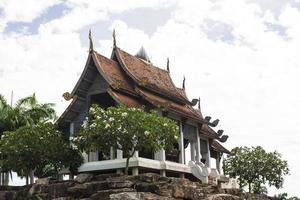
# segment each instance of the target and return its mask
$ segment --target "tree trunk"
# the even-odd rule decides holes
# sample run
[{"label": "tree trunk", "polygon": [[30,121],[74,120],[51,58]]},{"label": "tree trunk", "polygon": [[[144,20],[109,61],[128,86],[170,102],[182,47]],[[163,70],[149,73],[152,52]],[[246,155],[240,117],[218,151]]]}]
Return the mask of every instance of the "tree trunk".
[{"label": "tree trunk", "polygon": [[130,157],[127,157],[126,162],[125,172],[125,176],[129,175],[128,174],[129,162]]},{"label": "tree trunk", "polygon": [[127,157],[126,162],[125,172],[125,176],[127,176],[128,175],[129,163],[130,158],[134,155],[135,151],[134,149],[131,154],[127,153],[126,152]]},{"label": "tree trunk", "polygon": [[4,175],[4,184],[2,185],[8,185],[9,183],[9,172],[6,172],[2,175]]},{"label": "tree trunk", "polygon": [[34,171],[32,170],[31,169],[29,173],[30,179],[30,184],[33,184],[34,182]]},{"label": "tree trunk", "polygon": [[9,177],[7,172],[1,172],[1,178],[0,183],[1,181],[0,185],[8,185],[8,183]]},{"label": "tree trunk", "polygon": [[249,194],[252,190],[251,185],[251,182],[248,182],[248,184]]},{"label": "tree trunk", "polygon": [[29,185],[29,178],[27,177],[29,177],[27,173],[26,178],[26,185]]}]

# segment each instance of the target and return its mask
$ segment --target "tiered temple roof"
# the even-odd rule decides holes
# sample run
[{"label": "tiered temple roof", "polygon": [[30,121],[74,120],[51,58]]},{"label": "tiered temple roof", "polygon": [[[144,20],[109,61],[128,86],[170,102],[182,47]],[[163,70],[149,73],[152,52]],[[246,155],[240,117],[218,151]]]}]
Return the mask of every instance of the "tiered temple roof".
[{"label": "tiered temple roof", "polygon": [[191,119],[199,124],[199,132],[214,141],[213,149],[222,152],[228,153],[229,151],[216,141],[220,139],[216,132],[209,126],[209,122],[203,118],[201,111],[193,108],[193,104],[188,99],[184,88],[177,88],[171,78],[169,71],[159,68],[148,62],[136,56],[134,56],[115,46],[110,59],[98,53],[94,50],[90,49],[88,60],[84,70],[80,78],[72,92],[67,98],[72,99],[72,101],[67,109],[62,115],[58,121],[58,124],[68,123],[75,114],[79,112],[75,107],[77,107],[84,103],[83,99],[86,91],[88,90],[90,80],[95,76],[95,72],[99,72],[106,81],[108,85],[107,92],[117,103],[132,107],[144,106],[146,104],[165,112],[173,113],[187,119]]}]

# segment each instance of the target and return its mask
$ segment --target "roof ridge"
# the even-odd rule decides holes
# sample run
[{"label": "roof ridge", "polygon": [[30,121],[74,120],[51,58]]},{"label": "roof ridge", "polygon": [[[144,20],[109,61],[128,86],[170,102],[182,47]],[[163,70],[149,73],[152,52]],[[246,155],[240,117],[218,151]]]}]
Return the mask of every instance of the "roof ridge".
[{"label": "roof ridge", "polygon": [[[114,89],[119,91],[123,91],[123,89],[125,93],[129,93],[133,95],[134,92],[133,85],[130,84],[130,80],[127,78],[129,78],[126,73],[121,70],[123,70],[118,61],[116,61],[103,55],[98,53],[99,52],[95,52],[94,56],[96,60],[96,66],[101,75],[106,79],[109,84],[110,87]],[[105,67],[108,66],[104,63],[106,62],[111,66],[109,67]],[[110,71],[110,73],[107,72]]]},{"label": "roof ridge", "polygon": [[118,49],[131,56],[145,63],[146,64],[156,68],[165,72],[170,73],[168,71],[155,65],[150,62],[148,62],[145,60],[143,60],[143,59],[131,54],[124,50],[118,47],[117,46]]},{"label": "roof ridge", "polygon": [[93,52],[102,57],[108,60],[113,62],[118,63],[118,62],[101,54],[94,50]]}]

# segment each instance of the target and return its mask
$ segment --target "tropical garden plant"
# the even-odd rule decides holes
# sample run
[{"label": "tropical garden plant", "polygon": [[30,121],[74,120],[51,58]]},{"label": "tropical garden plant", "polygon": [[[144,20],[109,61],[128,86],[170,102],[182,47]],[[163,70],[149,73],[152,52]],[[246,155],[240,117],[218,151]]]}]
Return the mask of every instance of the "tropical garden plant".
[{"label": "tropical garden plant", "polygon": [[277,200],[300,200],[300,198],[296,197],[297,196],[289,197],[288,198],[288,193],[281,193],[279,194],[274,196],[274,199]]},{"label": "tropical garden plant", "polygon": [[7,101],[4,96],[0,94],[0,135],[5,131],[13,131],[25,125],[30,126],[34,125],[40,122],[45,122],[50,121],[55,119],[55,111],[53,107],[55,105],[51,103],[39,103],[37,99],[35,94],[21,99],[17,101],[15,105],[11,105],[7,103]]},{"label": "tropical garden plant", "polygon": [[283,160],[281,156],[277,151],[271,152],[266,152],[262,147],[259,146],[255,147],[237,147],[232,150],[230,155],[224,160],[223,167],[224,173],[232,177],[237,178],[241,188],[247,185],[249,192],[260,193],[266,193],[265,184],[267,184],[270,186],[274,186],[277,188],[281,188],[284,180],[284,176],[289,174],[289,170],[288,166],[287,161]]},{"label": "tropical garden plant", "polygon": [[[34,164],[38,161],[34,158],[32,158],[24,152],[37,152],[39,156],[46,152],[41,150],[39,144],[44,144],[42,141],[38,142],[40,140],[36,137],[46,132],[40,129],[42,126],[50,128],[48,122],[54,121],[55,117],[56,117],[54,107],[53,109],[54,104],[48,103],[39,103],[35,94],[18,100],[14,105],[8,104],[3,95],[0,95],[0,136],[2,136],[0,141],[2,146],[0,148],[3,150],[0,152],[1,160],[1,172],[4,173],[15,171],[20,175],[28,177],[28,170],[35,170],[35,174],[39,175],[57,171],[54,163],[53,159],[46,158],[53,163],[48,163],[48,168],[42,167],[47,164],[39,164],[34,167],[27,165],[30,159]],[[57,162],[61,162],[61,159],[65,159],[69,157],[58,156],[54,159],[58,159]],[[56,146],[56,141],[52,141],[53,143],[47,150],[52,146]],[[30,182],[33,182],[33,173],[30,177]],[[7,180],[1,180],[2,183],[7,182]],[[7,150],[13,150],[16,152],[10,152]],[[19,163],[20,160],[24,161],[24,163]],[[44,162],[43,159],[38,162]],[[52,126],[53,131],[56,129]],[[15,163],[13,159],[17,159]],[[18,167],[14,164],[18,163]],[[36,142],[38,143],[31,142],[31,140]],[[5,144],[12,144],[10,146]],[[68,149],[69,151],[73,150]],[[8,133],[4,132],[8,131]]]},{"label": "tropical garden plant", "polygon": [[109,107],[106,111],[97,105],[93,105],[90,109],[88,115],[80,133],[76,135],[73,140],[74,144],[78,146],[80,150],[85,152],[96,151],[108,152],[111,147],[122,150],[125,158],[126,156],[126,162],[125,175],[128,174],[129,159],[133,156],[136,151],[147,150],[156,152],[161,149],[166,149],[173,148],[173,144],[177,141],[179,133],[177,123],[170,119],[159,115],[154,111],[146,112],[141,108],[131,108],[123,106],[117,107]]},{"label": "tropical garden plant", "polygon": [[24,126],[14,131],[7,131],[3,133],[0,142],[0,151],[4,157],[1,160],[1,165],[4,170],[11,170],[17,173],[19,176],[28,178],[31,173],[37,177],[52,176],[58,175],[58,172],[64,168],[68,168],[72,172],[80,166],[83,161],[81,154],[77,149],[73,148],[68,139],[63,137],[63,134],[59,131],[56,128],[52,123],[48,122],[49,123],[41,123],[31,126]]}]

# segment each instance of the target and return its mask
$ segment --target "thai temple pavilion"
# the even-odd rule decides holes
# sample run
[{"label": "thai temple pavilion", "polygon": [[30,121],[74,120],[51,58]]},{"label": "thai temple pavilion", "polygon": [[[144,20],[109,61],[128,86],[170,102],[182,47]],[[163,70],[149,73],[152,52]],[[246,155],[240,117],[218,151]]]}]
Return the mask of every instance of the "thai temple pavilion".
[{"label": "thai temple pavilion", "polygon": [[[200,109],[200,99],[193,99],[191,102],[187,97],[184,82],[182,88],[176,87],[171,79],[168,63],[166,70],[155,66],[151,63],[146,53],[143,48],[134,56],[116,46],[115,35],[113,38],[113,49],[110,59],[104,56],[94,50],[90,34],[90,46],[87,61],[82,73],[72,92],[63,95],[66,100],[72,100],[68,107],[58,120],[59,127],[67,134],[71,137],[78,132],[92,104],[97,104],[104,108],[112,106],[125,105],[131,107],[139,107],[144,106],[146,110],[155,109],[162,115],[177,121],[180,133],[178,144],[174,144],[174,150],[167,151],[163,150],[156,152],[136,152],[133,158],[130,159],[129,166],[132,174],[137,174],[143,172],[156,172],[168,176],[194,176],[206,183],[210,174],[215,174],[220,172],[220,161],[224,153],[231,153],[219,143],[225,142],[229,136],[223,135],[223,130],[216,131],[211,127],[216,127],[219,121],[218,119],[210,123],[211,117],[208,116],[204,118]],[[77,170],[80,172],[93,171],[104,172],[113,172],[120,173],[125,166],[125,158],[123,158],[122,151],[112,148],[110,152],[90,152],[84,155],[85,159],[85,163]],[[216,160],[216,169],[211,169],[211,157]]]}]

